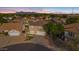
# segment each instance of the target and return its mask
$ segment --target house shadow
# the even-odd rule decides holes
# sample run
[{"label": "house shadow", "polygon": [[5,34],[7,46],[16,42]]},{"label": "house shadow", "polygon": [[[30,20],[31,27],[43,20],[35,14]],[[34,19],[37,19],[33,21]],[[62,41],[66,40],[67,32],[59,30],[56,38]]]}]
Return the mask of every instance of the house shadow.
[{"label": "house shadow", "polygon": [[1,48],[0,47],[0,51],[52,51],[52,50],[48,48],[38,44],[28,43],[21,43],[23,44],[19,44],[8,46]]}]

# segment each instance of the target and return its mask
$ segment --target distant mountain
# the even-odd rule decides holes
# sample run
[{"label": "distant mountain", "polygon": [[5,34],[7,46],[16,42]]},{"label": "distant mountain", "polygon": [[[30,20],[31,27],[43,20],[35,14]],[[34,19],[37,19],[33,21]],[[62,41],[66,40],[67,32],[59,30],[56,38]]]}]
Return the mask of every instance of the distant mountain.
[{"label": "distant mountain", "polygon": [[20,11],[22,12],[16,12],[16,14],[35,14],[40,13],[51,14],[64,14],[61,12],[26,12]]},{"label": "distant mountain", "polygon": [[22,12],[16,12],[16,14],[35,14],[37,12],[26,12],[20,11]]},{"label": "distant mountain", "polygon": [[[23,14],[31,14],[40,13],[53,14],[70,14],[72,13],[67,13],[62,11],[62,12],[55,11],[45,10],[47,9],[39,10],[30,10],[22,11],[10,10],[4,9],[6,10],[0,10],[0,13],[10,13]],[[79,13],[73,13],[75,14],[79,14]]]}]

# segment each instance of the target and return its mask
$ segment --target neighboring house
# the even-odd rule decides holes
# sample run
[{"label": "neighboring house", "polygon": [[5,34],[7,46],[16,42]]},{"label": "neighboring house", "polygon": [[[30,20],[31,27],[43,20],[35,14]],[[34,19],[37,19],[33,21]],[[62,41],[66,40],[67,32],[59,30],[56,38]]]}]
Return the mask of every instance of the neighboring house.
[{"label": "neighboring house", "polygon": [[21,29],[22,24],[21,26],[20,22],[16,22],[14,23],[10,22],[8,23],[4,23],[1,25],[0,26],[0,32],[8,32],[9,35],[14,32],[14,33],[17,32],[15,33],[21,32],[22,28]]},{"label": "neighboring house", "polygon": [[[47,21],[42,19],[43,17],[38,18],[40,17],[37,18],[33,21],[29,21],[29,26],[30,34],[37,35],[45,36],[46,34],[46,33],[43,29],[43,25],[49,22]],[[43,21],[42,22],[42,20],[43,20]]]},{"label": "neighboring house", "polygon": [[46,33],[45,32],[41,26],[29,26],[30,34],[37,35],[45,36]]},{"label": "neighboring house", "polygon": [[66,22],[66,18],[61,18],[59,19],[55,17],[50,20],[54,23],[56,23],[65,24]]},{"label": "neighboring house", "polygon": [[[41,21],[38,19],[34,21],[29,21],[29,24],[35,26],[42,26],[48,23],[48,22],[50,22],[45,20]],[[39,20],[39,21],[38,22],[38,20]]]},{"label": "neighboring house", "polygon": [[8,20],[8,22],[12,21],[13,17],[4,17],[2,18]]},{"label": "neighboring house", "polygon": [[72,24],[64,25],[65,31],[65,37],[70,39],[74,39],[75,37],[79,35],[79,23],[74,23],[76,24]]},{"label": "neighboring house", "polygon": [[62,24],[66,24],[66,18],[61,18],[60,20]]}]

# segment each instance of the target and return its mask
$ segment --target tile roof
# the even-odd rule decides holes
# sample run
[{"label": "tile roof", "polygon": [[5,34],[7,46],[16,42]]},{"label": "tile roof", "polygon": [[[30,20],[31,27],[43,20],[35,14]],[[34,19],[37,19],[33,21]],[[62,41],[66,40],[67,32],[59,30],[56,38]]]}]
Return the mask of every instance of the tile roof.
[{"label": "tile roof", "polygon": [[65,31],[74,32],[78,33],[79,31],[79,23],[76,23],[72,24],[64,25]]}]

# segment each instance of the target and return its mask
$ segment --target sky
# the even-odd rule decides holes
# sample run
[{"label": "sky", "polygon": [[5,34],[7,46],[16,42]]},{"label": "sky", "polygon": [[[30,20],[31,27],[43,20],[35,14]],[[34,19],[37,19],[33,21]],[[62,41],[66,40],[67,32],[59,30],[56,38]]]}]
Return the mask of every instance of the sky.
[{"label": "sky", "polygon": [[57,13],[72,13],[72,9],[74,13],[79,13],[79,7],[0,7],[0,14],[1,12],[4,13],[13,13],[21,11],[28,12],[33,12],[46,13],[54,13],[52,12]]}]

